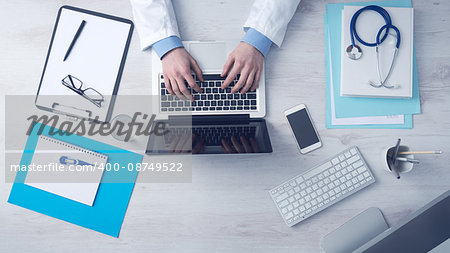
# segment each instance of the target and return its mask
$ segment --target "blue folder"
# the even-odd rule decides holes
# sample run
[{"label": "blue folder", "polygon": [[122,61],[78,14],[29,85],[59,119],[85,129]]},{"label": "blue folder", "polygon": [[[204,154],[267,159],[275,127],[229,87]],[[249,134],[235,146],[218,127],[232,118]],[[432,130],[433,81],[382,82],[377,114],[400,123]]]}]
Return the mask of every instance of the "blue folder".
[{"label": "blue folder", "polygon": [[[330,43],[329,36],[329,29],[327,17],[327,14],[325,14],[325,32],[324,30],[325,36],[325,52],[326,86],[326,128],[331,129],[338,128],[336,129],[341,129],[345,128],[350,129],[360,128],[379,129],[408,129],[412,128],[413,119],[412,115],[404,115],[404,124],[378,124],[356,125],[332,125],[331,118],[332,118],[331,111],[331,84],[330,63],[329,58],[330,60],[329,43]],[[336,94],[334,94],[334,98],[336,101]]]},{"label": "blue folder", "polygon": [[[366,128],[377,129],[375,128],[384,129],[407,129],[412,128],[413,122],[413,118],[411,114],[404,116],[404,124],[378,124],[356,125],[331,125],[331,89],[330,58],[329,34],[328,18],[327,14],[325,14],[325,50],[325,68],[326,78],[325,93],[326,99],[325,108],[325,127],[330,129],[335,128],[352,128],[350,129],[359,128]],[[336,94],[334,94],[334,98],[336,102]],[[333,87],[335,92],[337,87]],[[339,86],[337,90],[339,96]],[[334,79],[335,83],[338,80]],[[333,69],[333,73],[335,72]]]},{"label": "blue folder", "polygon": [[332,66],[334,84],[339,84],[334,86],[335,109],[336,117],[339,118],[353,117],[376,116],[408,114],[415,114],[420,113],[420,103],[417,70],[417,66],[415,58],[415,49],[414,54],[413,89],[413,97],[409,99],[375,98],[345,97],[340,96],[340,76],[341,72],[340,68],[341,60],[340,61],[342,47],[341,42],[342,11],[345,5],[351,5],[364,6],[373,4],[385,7],[411,7],[411,0],[398,0],[394,1],[370,2],[327,4],[326,13],[325,26],[328,26],[330,34],[329,40],[331,44],[331,50]]},{"label": "blue folder", "polygon": [[20,164],[21,166],[30,164],[39,138],[39,130],[42,126],[43,130],[41,134],[91,150],[104,154],[108,157],[108,164],[119,164],[119,170],[104,171],[93,206],[86,205],[24,184],[27,172],[25,171],[18,171],[9,197],[8,202],[46,215],[103,233],[111,236],[118,237],[120,230],[133,189],[137,174],[136,165],[142,161],[142,155],[138,154],[73,134],[68,136],[53,135],[49,135],[49,131],[51,127],[38,124],[36,124],[28,138],[26,145]]}]

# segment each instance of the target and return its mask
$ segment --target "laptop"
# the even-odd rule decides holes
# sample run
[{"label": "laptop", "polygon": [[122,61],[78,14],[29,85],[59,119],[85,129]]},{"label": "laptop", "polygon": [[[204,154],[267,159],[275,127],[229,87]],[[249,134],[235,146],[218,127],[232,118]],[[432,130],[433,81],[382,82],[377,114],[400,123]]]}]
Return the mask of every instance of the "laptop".
[{"label": "laptop", "polygon": [[[186,49],[196,60],[203,72],[203,82],[199,81],[193,73],[194,79],[204,92],[198,93],[188,87],[194,97],[194,101],[184,101],[168,93],[165,87],[161,62],[156,53],[152,51],[152,79],[153,83],[152,94],[158,94],[158,98],[152,101],[153,108],[157,110],[158,120],[154,122],[153,127],[160,123],[164,123],[169,132],[163,136],[151,135],[147,147],[147,154],[189,153],[196,154],[254,153],[264,153],[273,152],[264,118],[266,112],[265,97],[265,78],[263,69],[258,89],[253,92],[231,94],[231,90],[237,81],[236,78],[225,91],[220,88],[225,78],[220,77],[223,66],[229,54],[235,47],[237,43],[217,41],[186,41],[182,43]],[[176,143],[187,139],[191,140],[182,144]]]}]

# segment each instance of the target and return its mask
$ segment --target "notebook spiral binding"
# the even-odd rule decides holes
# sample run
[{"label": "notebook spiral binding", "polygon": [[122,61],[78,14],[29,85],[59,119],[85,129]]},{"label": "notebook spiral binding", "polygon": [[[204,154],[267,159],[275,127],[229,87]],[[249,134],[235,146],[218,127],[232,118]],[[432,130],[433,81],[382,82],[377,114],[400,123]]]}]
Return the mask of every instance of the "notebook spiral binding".
[{"label": "notebook spiral binding", "polygon": [[98,157],[105,159],[107,159],[109,158],[105,155],[79,146],[62,141],[48,136],[42,135],[40,135],[40,139],[44,140],[60,145],[85,153]]}]

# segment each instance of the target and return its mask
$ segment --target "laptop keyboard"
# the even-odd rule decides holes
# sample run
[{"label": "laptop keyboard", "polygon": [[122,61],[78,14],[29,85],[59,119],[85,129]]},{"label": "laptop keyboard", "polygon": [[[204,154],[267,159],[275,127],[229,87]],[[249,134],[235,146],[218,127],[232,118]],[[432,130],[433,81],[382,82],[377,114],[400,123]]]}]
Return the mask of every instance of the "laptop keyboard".
[{"label": "laptop keyboard", "polygon": [[162,74],[160,74],[160,108],[161,112],[188,111],[195,112],[206,111],[223,112],[238,111],[258,111],[258,105],[256,91],[249,91],[245,94],[241,94],[238,92],[232,95],[231,90],[237,82],[239,76],[234,80],[230,84],[225,90],[220,88],[225,79],[217,74],[207,74],[203,75],[204,82],[198,81],[194,75],[195,82],[202,88],[203,92],[199,93],[192,89],[187,85],[188,90],[189,90],[194,98],[194,101],[185,101],[181,100],[176,96],[171,95],[166,88]]},{"label": "laptop keyboard", "polygon": [[199,137],[202,138],[207,146],[220,146],[223,139],[229,142],[232,136],[238,137],[243,136],[248,138],[255,137],[256,130],[256,126],[219,126],[213,127],[207,126],[209,127],[177,128],[170,128],[169,133],[165,135],[165,143],[170,144],[176,136],[177,137],[182,136],[186,134],[194,134]]}]

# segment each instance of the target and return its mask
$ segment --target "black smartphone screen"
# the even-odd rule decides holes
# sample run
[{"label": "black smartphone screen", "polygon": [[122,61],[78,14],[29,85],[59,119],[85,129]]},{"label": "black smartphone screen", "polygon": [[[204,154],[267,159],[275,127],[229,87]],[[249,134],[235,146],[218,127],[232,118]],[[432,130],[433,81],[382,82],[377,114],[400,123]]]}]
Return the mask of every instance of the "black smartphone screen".
[{"label": "black smartphone screen", "polygon": [[299,145],[301,149],[305,148],[320,141],[316,133],[312,123],[305,108],[295,112],[286,116],[290,125],[295,136],[296,140]]}]

